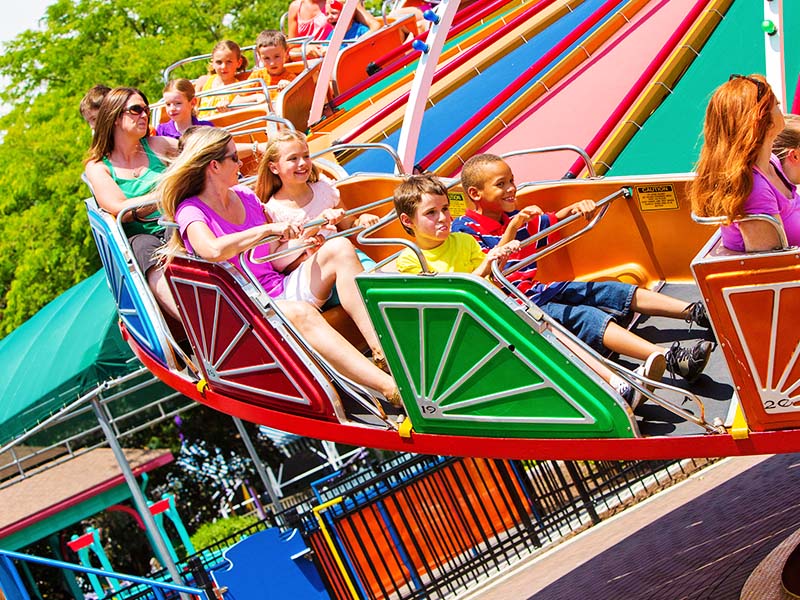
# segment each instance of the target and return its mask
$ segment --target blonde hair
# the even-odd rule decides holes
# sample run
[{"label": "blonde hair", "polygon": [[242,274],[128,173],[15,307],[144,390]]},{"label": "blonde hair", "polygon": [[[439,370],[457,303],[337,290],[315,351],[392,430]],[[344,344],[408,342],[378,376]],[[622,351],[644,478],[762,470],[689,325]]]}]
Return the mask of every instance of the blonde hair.
[{"label": "blonde hair", "polygon": [[208,73],[211,75],[215,74],[213,66],[213,55],[219,50],[227,50],[232,52],[240,59],[240,63],[235,73],[241,73],[247,70],[248,62],[246,57],[242,54],[240,46],[235,42],[231,40],[222,40],[216,44],[212,50],[208,66]]},{"label": "blonde hair", "polygon": [[782,163],[789,151],[800,148],[800,116],[792,114],[784,115],[785,127],[773,142],[772,151]]},{"label": "blonde hair", "polygon": [[[159,207],[162,214],[168,219],[174,221],[179,204],[188,198],[199,195],[206,185],[206,169],[213,160],[222,161],[226,158],[228,144],[232,138],[230,133],[221,128],[194,126],[188,128],[180,139],[180,153],[162,176],[156,192],[159,199]],[[174,229],[164,247],[165,262],[168,263],[172,254],[177,251],[186,251],[178,229]]]},{"label": "blonde hair", "polygon": [[[254,190],[256,195],[265,203],[284,185],[279,176],[270,170],[270,164],[279,161],[281,154],[281,144],[295,141],[300,142],[308,146],[306,136],[302,132],[291,130],[284,130],[268,141],[265,153],[258,168],[257,178]],[[313,183],[319,180],[319,168],[312,163],[312,167],[308,182]]]},{"label": "blonde hair", "polygon": [[704,124],[704,142],[697,165],[697,178],[688,186],[693,212],[700,216],[725,216],[731,219],[741,216],[742,208],[752,189],[753,181],[753,168],[772,123],[771,112],[778,100],[762,75],[742,76],[732,74],[731,79],[716,89],[707,107]]}]

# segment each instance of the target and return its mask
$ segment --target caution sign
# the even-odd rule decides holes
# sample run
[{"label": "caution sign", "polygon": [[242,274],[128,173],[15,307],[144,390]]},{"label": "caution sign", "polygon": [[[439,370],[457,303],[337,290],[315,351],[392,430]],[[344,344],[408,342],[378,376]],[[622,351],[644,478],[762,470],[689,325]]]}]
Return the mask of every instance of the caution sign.
[{"label": "caution sign", "polygon": [[670,210],[675,210],[679,209],[679,205],[673,184],[664,184],[660,185],[655,185],[635,186],[639,204],[641,211]]},{"label": "caution sign", "polygon": [[463,192],[455,191],[457,192],[448,192],[449,207],[451,216],[454,218],[465,215],[467,207]]}]

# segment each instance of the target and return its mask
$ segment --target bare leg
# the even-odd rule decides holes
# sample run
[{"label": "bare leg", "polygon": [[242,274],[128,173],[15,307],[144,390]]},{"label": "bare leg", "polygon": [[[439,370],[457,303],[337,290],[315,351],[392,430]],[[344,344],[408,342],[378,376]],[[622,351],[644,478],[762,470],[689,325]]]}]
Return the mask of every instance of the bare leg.
[{"label": "bare leg", "polygon": [[655,353],[659,353],[664,354],[667,350],[644,339],[615,323],[616,322],[610,321],[604,333],[602,342],[605,347],[619,354],[635,358],[644,361],[651,355]]},{"label": "bare leg", "polygon": [[607,383],[612,383],[612,376],[615,374],[607,367],[588,353],[571,339],[556,332],[557,339],[561,342],[590,368],[595,372]]},{"label": "bare leg", "polygon": [[389,399],[397,400],[397,387],[391,376],[378,368],[364,356],[333,328],[310,303],[283,300],[278,302],[280,309],[314,349],[344,376],[358,383],[373,388]]},{"label": "bare leg", "polygon": [[687,312],[690,306],[687,302],[642,287],[638,287],[635,292],[631,303],[631,309],[645,315],[670,317],[684,319],[688,316]]},{"label": "bare leg", "polygon": [[157,266],[149,268],[146,274],[147,282],[159,305],[171,316],[179,321],[182,321],[175,301],[168,286],[163,269]]},{"label": "bare leg", "polygon": [[319,250],[310,257],[310,283],[312,292],[318,297],[322,298],[328,295],[335,283],[341,305],[354,321],[375,356],[383,356],[383,352],[355,282],[355,276],[359,273],[363,272],[363,268],[350,241],[344,238],[334,238],[323,243]]}]

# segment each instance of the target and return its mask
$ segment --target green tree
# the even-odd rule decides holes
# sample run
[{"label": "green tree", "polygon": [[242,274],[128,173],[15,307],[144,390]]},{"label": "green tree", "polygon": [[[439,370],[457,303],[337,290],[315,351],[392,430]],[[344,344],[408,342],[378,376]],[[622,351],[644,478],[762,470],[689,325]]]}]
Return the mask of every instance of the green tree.
[{"label": "green tree", "polygon": [[[0,337],[10,332],[61,292],[93,273],[100,265],[82,204],[87,192],[80,180],[85,153],[90,143],[90,131],[78,113],[78,102],[88,88],[95,84],[138,86],[153,100],[161,96],[163,68],[180,59],[209,52],[217,40],[229,38],[250,46],[261,29],[278,27],[279,19],[289,3],[283,0],[172,0],[158,4],[148,0],[60,0],[49,6],[38,31],[26,31],[4,46],[0,61],[0,73],[10,81],[0,98],[12,110],[0,119],[0,193]],[[191,75],[199,76],[204,68],[199,64]]]}]

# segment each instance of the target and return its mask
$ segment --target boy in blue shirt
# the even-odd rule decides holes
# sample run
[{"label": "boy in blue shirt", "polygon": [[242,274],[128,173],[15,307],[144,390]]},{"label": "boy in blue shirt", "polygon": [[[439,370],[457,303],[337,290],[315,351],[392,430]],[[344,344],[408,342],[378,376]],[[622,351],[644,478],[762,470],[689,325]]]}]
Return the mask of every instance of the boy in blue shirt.
[{"label": "boy in blue shirt", "polygon": [[[640,337],[616,323],[615,319],[635,311],[642,314],[679,318],[706,328],[711,326],[702,303],[687,304],[680,300],[630,284],[618,282],[558,282],[543,284],[536,279],[536,263],[514,272],[510,279],[531,301],[589,345],[599,351],[608,350],[644,361],[644,366],[639,372],[654,380],[659,380],[667,368],[690,382],[697,379],[708,362],[713,344],[707,341],[700,341],[690,348],[683,348],[677,341],[667,350]],[[580,213],[590,218],[596,207],[592,200],[583,200],[553,213],[544,213],[537,205],[516,210],[516,187],[511,169],[501,157],[489,154],[480,154],[472,157],[465,163],[461,173],[462,186],[477,208],[454,220],[451,230],[472,235],[485,252],[514,240],[521,242],[572,214]],[[546,238],[509,256],[508,267],[548,244]]]},{"label": "boy in blue shirt", "polygon": [[[484,251],[472,236],[465,233],[451,232],[452,219],[450,212],[446,186],[433,175],[412,175],[398,186],[394,194],[394,205],[399,220],[406,232],[413,236],[424,257],[429,269],[434,272],[463,272],[486,278],[491,272],[491,261],[497,259],[502,264],[515,252],[519,251],[520,242],[516,240],[495,242],[492,248]],[[591,356],[571,340],[558,338],[608,383],[635,409],[642,396],[627,382]],[[422,268],[416,255],[411,249],[405,249],[395,262],[400,273],[420,273]],[[660,373],[640,371],[643,376],[660,378],[664,369],[662,364]],[[585,208],[591,211],[594,207],[587,204]]]}]

